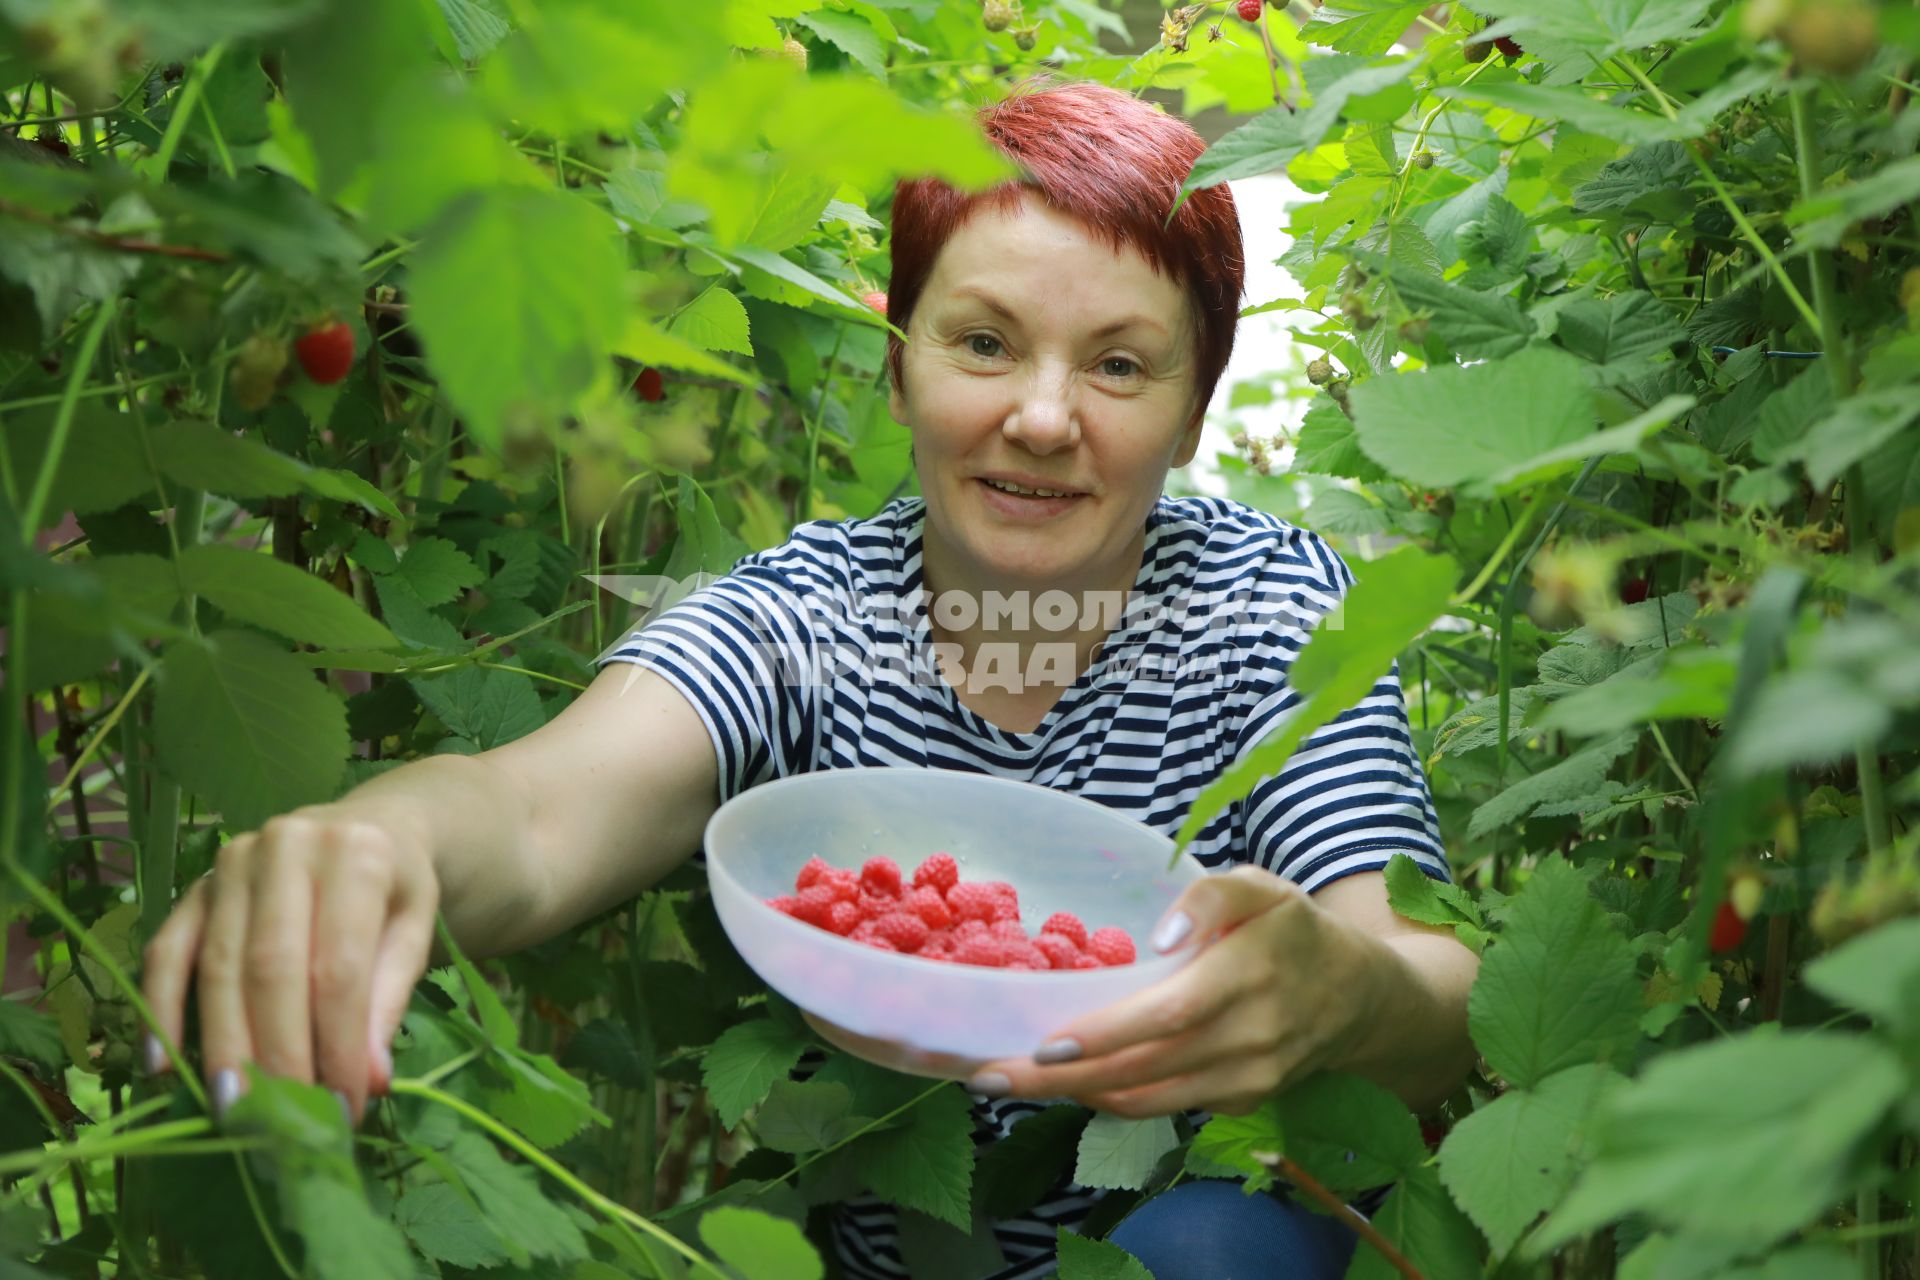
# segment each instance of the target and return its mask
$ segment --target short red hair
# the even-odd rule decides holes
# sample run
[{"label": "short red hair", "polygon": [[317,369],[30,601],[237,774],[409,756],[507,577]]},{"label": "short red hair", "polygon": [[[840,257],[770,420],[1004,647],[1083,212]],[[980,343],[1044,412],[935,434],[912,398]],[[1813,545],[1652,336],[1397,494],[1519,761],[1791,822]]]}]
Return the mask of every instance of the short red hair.
[{"label": "short red hair", "polygon": [[[1024,171],[1024,177],[969,196],[932,177],[899,182],[891,208],[891,275],[887,292],[888,320],[905,330],[941,248],[960,225],[980,207],[1012,210],[1028,190],[1036,193],[1053,209],[1073,217],[1118,248],[1130,247],[1187,291],[1196,323],[1197,405],[1205,407],[1230,358],[1244,283],[1243,249],[1234,201],[1224,183],[1192,193],[1169,223],[1166,218],[1205,143],[1187,123],[1119,90],[1092,82],[1053,82],[1040,77],[1017,86],[1009,97],[976,113],[985,136]],[[888,365],[896,387],[902,384],[903,343],[889,334]]]}]

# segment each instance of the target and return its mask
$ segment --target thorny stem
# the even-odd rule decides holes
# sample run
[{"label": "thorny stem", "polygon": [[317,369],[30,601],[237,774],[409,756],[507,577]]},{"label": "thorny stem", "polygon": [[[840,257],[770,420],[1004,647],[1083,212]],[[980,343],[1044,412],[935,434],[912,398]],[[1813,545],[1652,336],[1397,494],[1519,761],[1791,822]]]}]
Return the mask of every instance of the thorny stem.
[{"label": "thorny stem", "polygon": [[1253,1158],[1269,1169],[1291,1181],[1374,1248],[1393,1269],[1406,1280],[1424,1280],[1423,1274],[1367,1220],[1296,1163],[1282,1154],[1269,1152],[1253,1152]]}]

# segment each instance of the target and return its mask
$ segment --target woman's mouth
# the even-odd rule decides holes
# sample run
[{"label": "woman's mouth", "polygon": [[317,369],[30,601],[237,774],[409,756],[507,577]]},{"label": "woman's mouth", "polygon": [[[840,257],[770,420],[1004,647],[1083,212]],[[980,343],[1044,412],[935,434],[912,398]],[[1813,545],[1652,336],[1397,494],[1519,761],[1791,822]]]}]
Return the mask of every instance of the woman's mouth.
[{"label": "woman's mouth", "polygon": [[999,513],[1021,519],[1047,518],[1069,511],[1084,494],[1048,489],[1037,489],[982,477],[978,480],[988,507]]}]

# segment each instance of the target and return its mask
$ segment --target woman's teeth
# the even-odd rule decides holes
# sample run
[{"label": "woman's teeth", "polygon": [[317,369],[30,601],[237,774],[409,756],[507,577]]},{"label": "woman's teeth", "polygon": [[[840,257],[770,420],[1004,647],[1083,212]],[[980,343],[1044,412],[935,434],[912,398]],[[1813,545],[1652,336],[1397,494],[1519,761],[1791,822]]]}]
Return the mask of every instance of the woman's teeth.
[{"label": "woman's teeth", "polygon": [[1044,489],[1030,489],[1009,483],[988,479],[984,482],[1002,491],[1022,496],[1057,497],[1075,496],[1067,492]]}]

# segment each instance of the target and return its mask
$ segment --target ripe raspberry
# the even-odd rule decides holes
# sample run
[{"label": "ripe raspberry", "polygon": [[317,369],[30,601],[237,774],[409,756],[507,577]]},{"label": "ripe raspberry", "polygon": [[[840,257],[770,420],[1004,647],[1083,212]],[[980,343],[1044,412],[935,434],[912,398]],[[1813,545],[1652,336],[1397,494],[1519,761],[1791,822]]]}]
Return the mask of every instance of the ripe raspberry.
[{"label": "ripe raspberry", "polygon": [[1040,931],[1042,935],[1055,934],[1068,940],[1076,950],[1082,950],[1087,946],[1088,934],[1083,922],[1074,914],[1063,912],[1056,912],[1043,923]]},{"label": "ripe raspberry", "polygon": [[1107,926],[1095,930],[1089,939],[1086,951],[1103,965],[1114,966],[1132,963],[1136,956],[1135,946],[1129,935],[1117,927]]},{"label": "ripe raspberry", "polygon": [[1046,956],[1052,968],[1058,970],[1071,969],[1082,954],[1081,950],[1067,937],[1060,933],[1043,933],[1033,941],[1032,945]]},{"label": "ripe raspberry", "polygon": [[996,912],[993,919],[1018,919],[1019,913],[1017,893],[1011,884],[1001,881],[982,882],[982,887],[992,892],[1005,906],[1005,910]]},{"label": "ripe raspberry", "polygon": [[974,919],[960,922],[953,928],[953,938],[956,946],[962,942],[990,937],[989,926],[983,920]]},{"label": "ripe raspberry", "polygon": [[930,887],[944,895],[959,883],[959,870],[956,862],[949,854],[943,852],[930,855],[915,871],[912,882],[915,887]]},{"label": "ripe raspberry", "polygon": [[1731,901],[1722,901],[1719,905],[1710,930],[1709,945],[1713,953],[1725,953],[1738,947],[1746,934],[1747,922],[1739,916]]},{"label": "ripe raspberry", "polygon": [[634,392],[643,400],[649,402],[660,402],[664,397],[664,377],[658,368],[649,366],[642,369],[633,385]]},{"label": "ripe raspberry", "polygon": [[355,352],[355,336],[352,328],[342,322],[330,319],[314,325],[294,343],[295,353],[308,377],[317,384],[330,385],[345,378],[351,366]]},{"label": "ripe raspberry", "polygon": [[805,890],[833,869],[825,860],[816,855],[808,860],[803,866],[796,877],[796,890]]},{"label": "ripe raspberry", "polygon": [[992,890],[982,883],[964,883],[953,886],[946,895],[946,905],[957,918],[962,920],[993,921],[1003,900]]},{"label": "ripe raspberry", "polygon": [[876,895],[862,890],[856,899],[865,918],[876,918],[899,909],[901,905],[897,899],[881,895]]},{"label": "ripe raspberry", "polygon": [[1238,0],[1236,11],[1239,17],[1245,22],[1254,23],[1259,21],[1262,13],[1264,0]]},{"label": "ripe raspberry", "polygon": [[1096,969],[1104,967],[1098,959],[1091,955],[1081,954],[1074,959],[1071,967],[1076,970]]},{"label": "ripe raspberry", "polygon": [[1005,952],[1005,968],[1035,971],[1046,971],[1053,967],[1049,957],[1031,943],[1008,943]]},{"label": "ripe raspberry", "polygon": [[955,963],[975,965],[985,967],[1004,967],[1006,960],[1006,944],[1000,940],[986,937],[974,937],[958,943],[954,948],[952,958]]},{"label": "ripe raspberry", "polygon": [[1650,587],[1649,580],[1643,576],[1629,580],[1619,588],[1619,598],[1623,604],[1640,603],[1648,598]]},{"label": "ripe raspberry", "polygon": [[997,919],[989,926],[989,936],[1009,942],[1022,943],[1029,941],[1024,928],[1017,920],[1008,919],[1004,920]]},{"label": "ripe raspberry", "polygon": [[1493,42],[1495,48],[1505,57],[1511,59],[1520,57],[1523,52],[1522,46],[1511,37],[1497,37]]},{"label": "ripe raspberry", "polygon": [[828,926],[828,920],[831,910],[838,902],[831,885],[816,883],[802,890],[797,896],[794,915],[800,919],[823,928]]},{"label": "ripe raspberry", "polygon": [[858,923],[847,936],[853,941],[865,943],[870,941],[877,937],[877,921],[869,919]]},{"label": "ripe raspberry", "polygon": [[789,916],[798,917],[798,898],[790,896],[781,896],[766,900],[768,904],[778,911]]},{"label": "ripe raspberry", "polygon": [[901,895],[902,879],[900,868],[891,858],[880,856],[867,858],[861,869],[859,879],[862,888],[872,895],[897,898]]},{"label": "ripe raspberry", "polygon": [[919,916],[931,929],[939,930],[951,929],[955,918],[938,891],[929,886],[914,889],[903,898],[907,909]]},{"label": "ripe raspberry", "polygon": [[846,937],[859,925],[865,922],[868,918],[857,903],[842,900],[833,904],[829,911],[826,926],[831,932]]},{"label": "ripe raspberry", "polygon": [[893,952],[899,949],[885,937],[875,935],[862,940],[867,945],[878,950]]},{"label": "ripe raspberry", "polygon": [[878,917],[875,923],[875,936],[887,940],[901,953],[911,953],[921,950],[931,934],[928,926],[918,916],[902,911],[895,911]]},{"label": "ripe raspberry", "polygon": [[835,901],[857,901],[860,892],[858,879],[852,871],[840,868],[833,868],[818,882],[830,889]]},{"label": "ripe raspberry", "polygon": [[885,292],[875,290],[865,292],[860,295],[860,302],[881,316],[886,317],[888,313],[888,298]]}]

